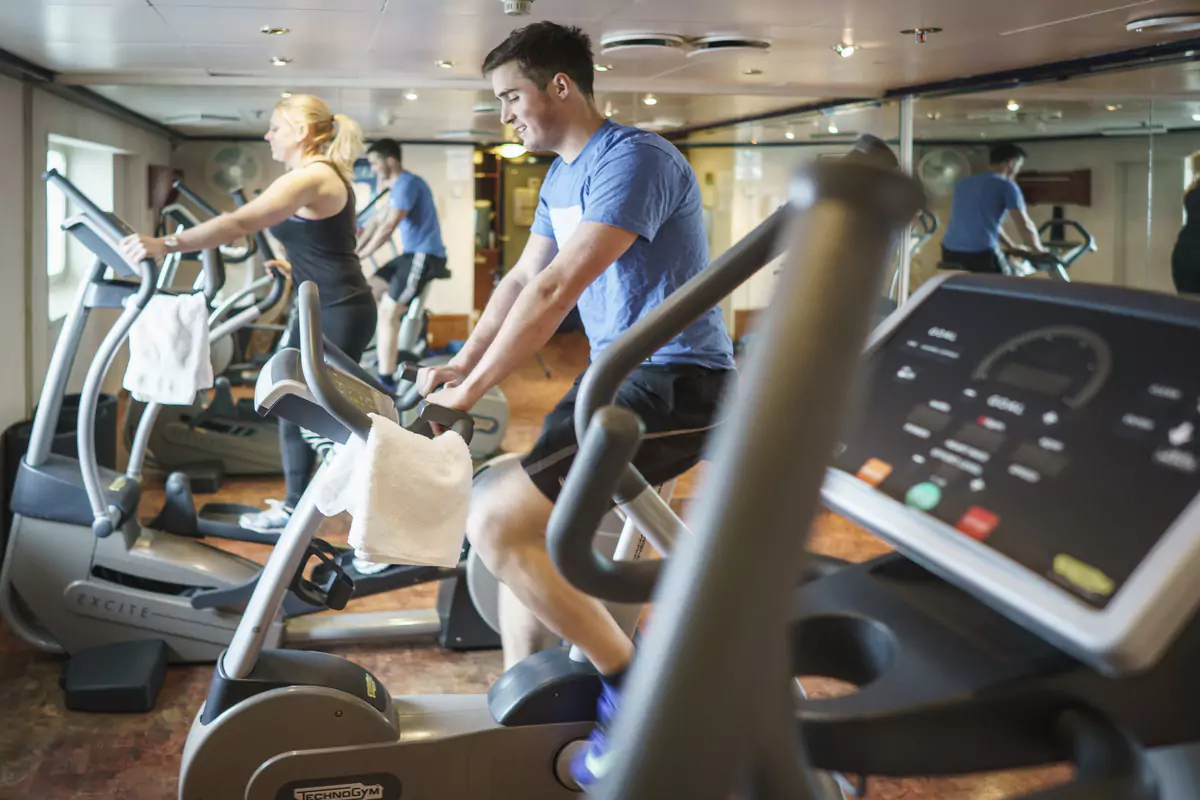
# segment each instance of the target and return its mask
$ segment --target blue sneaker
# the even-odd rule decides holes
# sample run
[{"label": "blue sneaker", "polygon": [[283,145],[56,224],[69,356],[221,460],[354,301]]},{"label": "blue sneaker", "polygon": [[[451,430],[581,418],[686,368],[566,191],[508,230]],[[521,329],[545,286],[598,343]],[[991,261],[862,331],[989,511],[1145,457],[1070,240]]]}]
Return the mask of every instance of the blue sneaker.
[{"label": "blue sneaker", "polygon": [[597,724],[589,736],[585,747],[573,759],[570,765],[570,771],[572,776],[582,789],[586,790],[600,780],[611,768],[615,753],[609,749],[608,736],[609,729],[615,717],[622,698],[620,691],[602,681],[602,690],[598,700],[597,715]]}]

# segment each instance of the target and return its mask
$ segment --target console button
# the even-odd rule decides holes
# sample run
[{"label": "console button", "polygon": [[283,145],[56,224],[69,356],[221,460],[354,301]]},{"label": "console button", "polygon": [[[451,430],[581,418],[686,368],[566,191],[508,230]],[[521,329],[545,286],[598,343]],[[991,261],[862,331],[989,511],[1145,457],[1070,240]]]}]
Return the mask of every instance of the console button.
[{"label": "console button", "polygon": [[1153,383],[1147,388],[1147,393],[1149,397],[1155,400],[1170,403],[1176,402],[1182,400],[1184,396],[1184,392],[1175,385],[1160,383]]},{"label": "console button", "polygon": [[911,487],[906,494],[905,501],[907,505],[922,511],[929,511],[936,507],[942,498],[942,491],[937,485],[931,482],[922,482]]},{"label": "console button", "polygon": [[1169,469],[1186,474],[1195,474],[1199,466],[1195,455],[1187,451],[1175,448],[1162,448],[1155,451],[1153,458],[1154,462]]},{"label": "console button", "polygon": [[1168,440],[1171,445],[1175,447],[1181,447],[1192,442],[1194,438],[1195,429],[1193,423],[1185,421],[1178,425],[1169,429],[1168,434]]},{"label": "console button", "polygon": [[979,506],[971,506],[956,523],[956,529],[974,539],[981,541],[985,540],[999,524],[1000,518],[994,513],[989,510]]},{"label": "console button", "polygon": [[1071,586],[1091,594],[1106,597],[1112,594],[1115,588],[1114,581],[1100,570],[1072,556],[1060,553],[1053,558],[1053,573]]},{"label": "console button", "polygon": [[1143,414],[1130,412],[1122,415],[1119,421],[1117,429],[1121,437],[1137,440],[1143,440],[1149,438],[1156,430],[1158,426],[1155,420]]},{"label": "console button", "polygon": [[914,408],[907,417],[906,423],[914,425],[931,432],[941,432],[952,420],[951,415],[945,411],[936,409],[928,404],[923,404]]},{"label": "console button", "polygon": [[1012,456],[1015,466],[1022,466],[1029,467],[1047,477],[1056,477],[1069,462],[1069,458],[1060,452],[1055,452],[1027,442],[1020,445]]},{"label": "console button", "polygon": [[877,487],[892,473],[893,469],[890,464],[879,459],[871,458],[860,468],[856,475],[858,479],[873,487]]}]

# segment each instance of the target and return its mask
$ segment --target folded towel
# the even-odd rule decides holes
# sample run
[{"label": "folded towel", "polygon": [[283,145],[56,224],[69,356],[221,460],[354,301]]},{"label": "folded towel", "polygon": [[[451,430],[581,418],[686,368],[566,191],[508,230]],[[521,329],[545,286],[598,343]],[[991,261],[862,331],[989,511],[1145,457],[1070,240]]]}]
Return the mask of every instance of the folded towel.
[{"label": "folded towel", "polygon": [[464,535],[471,488],[473,468],[468,447],[461,437],[451,431],[431,439],[406,430],[387,418],[372,414],[372,427],[367,441],[354,437],[338,449],[315,490],[317,508],[328,517],[347,510],[353,518],[348,540],[359,558],[374,562],[451,567],[457,565]]},{"label": "folded towel", "polygon": [[133,324],[128,338],[130,359],[122,383],[135,399],[144,402],[154,401],[166,405],[191,405],[198,391],[213,387],[207,302],[201,293],[178,295],[155,294]]}]

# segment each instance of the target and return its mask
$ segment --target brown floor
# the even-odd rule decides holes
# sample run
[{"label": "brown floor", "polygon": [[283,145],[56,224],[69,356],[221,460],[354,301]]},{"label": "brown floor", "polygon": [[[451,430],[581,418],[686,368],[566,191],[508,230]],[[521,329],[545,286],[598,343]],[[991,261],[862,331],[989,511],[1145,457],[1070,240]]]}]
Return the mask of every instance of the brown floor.
[{"label": "brown floor", "polygon": [[[60,662],[21,643],[0,622],[0,800],[23,798],[121,798],[131,800],[174,798],[180,755],[190,722],[205,694],[212,666],[179,666],[170,668],[155,711],[144,715],[87,715],[64,710],[57,684]],[[498,652],[454,654],[429,643],[409,646],[344,648],[337,651],[369,667],[394,694],[460,692],[483,692],[498,676],[502,664]],[[557,337],[542,353],[553,376],[548,380],[533,362],[503,384],[514,412],[504,448],[516,452],[533,444],[541,420],[586,361],[587,343],[578,335]],[[869,800],[940,798],[948,800],[990,800],[1022,794],[1063,776],[1061,771],[1032,771],[941,779],[877,780],[870,782]],[[817,521],[813,546],[817,551],[858,561],[886,552],[886,546],[844,520],[826,514]],[[352,602],[349,611],[432,607],[434,590],[430,587],[390,593]],[[218,496],[221,500],[256,504],[266,497],[281,497],[281,480],[229,480]],[[151,516],[162,502],[161,481],[143,497],[142,517]],[[333,541],[344,541],[347,519],[328,520],[320,535]],[[677,496],[685,504],[701,469],[681,480]],[[261,560],[266,550],[253,544],[229,548]],[[817,692],[831,687],[814,685]]]}]

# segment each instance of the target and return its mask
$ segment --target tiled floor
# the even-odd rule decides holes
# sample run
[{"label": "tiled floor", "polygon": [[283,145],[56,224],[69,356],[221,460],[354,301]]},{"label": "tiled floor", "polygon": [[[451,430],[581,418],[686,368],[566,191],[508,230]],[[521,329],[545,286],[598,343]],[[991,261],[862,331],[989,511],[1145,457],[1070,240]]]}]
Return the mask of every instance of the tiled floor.
[{"label": "tiled floor", "polygon": [[[169,670],[155,711],[144,715],[86,715],[64,710],[57,685],[59,662],[19,642],[0,622],[0,799],[121,798],[125,800],[161,800],[175,796],[180,755],[190,722],[205,694],[212,666],[176,666]],[[395,693],[484,692],[501,671],[498,652],[457,654],[428,644],[406,646],[341,648],[337,651],[365,665]],[[512,405],[512,421],[505,445],[510,451],[528,447],[534,440],[543,414],[551,407],[586,360],[586,344],[578,335],[557,338],[543,353],[553,376],[547,380],[533,362],[503,385]],[[873,800],[944,798],[948,800],[995,800],[1027,792],[1061,776],[1060,772],[1035,771],[934,780],[873,780],[867,797]],[[886,546],[845,521],[826,514],[816,523],[814,547],[820,552],[860,561],[886,551]],[[427,586],[355,601],[348,610],[426,608],[433,605],[434,590]],[[230,481],[219,496],[223,501],[257,503],[267,496],[280,496],[280,480]],[[329,520],[320,535],[333,541],[344,539],[346,519]],[[162,501],[160,488],[147,490],[142,507],[143,517],[151,516]],[[252,544],[230,548],[261,560],[266,549]],[[678,495],[684,503],[696,484],[695,474],[680,483]]]}]

